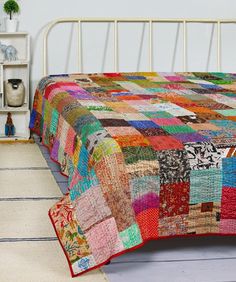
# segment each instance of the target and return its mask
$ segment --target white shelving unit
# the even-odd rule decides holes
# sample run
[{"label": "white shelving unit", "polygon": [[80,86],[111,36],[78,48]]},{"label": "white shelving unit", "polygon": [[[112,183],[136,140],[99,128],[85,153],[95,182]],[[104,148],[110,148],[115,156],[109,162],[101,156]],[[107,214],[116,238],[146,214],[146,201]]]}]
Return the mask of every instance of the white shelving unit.
[{"label": "white shelving unit", "polygon": [[[17,51],[17,61],[8,61],[4,60],[4,54],[0,51],[0,140],[26,140],[30,138],[29,123],[30,114],[29,105],[29,84],[30,62],[30,38],[28,33],[24,32],[13,32],[9,33],[5,32],[0,32],[0,43],[7,45],[11,45],[15,47]],[[11,107],[7,106],[4,86],[4,82],[9,79],[22,79],[25,87],[25,99],[24,104],[20,107]],[[5,125],[7,117],[7,112],[11,112],[13,121],[15,128],[15,135],[9,137],[5,136]]]}]

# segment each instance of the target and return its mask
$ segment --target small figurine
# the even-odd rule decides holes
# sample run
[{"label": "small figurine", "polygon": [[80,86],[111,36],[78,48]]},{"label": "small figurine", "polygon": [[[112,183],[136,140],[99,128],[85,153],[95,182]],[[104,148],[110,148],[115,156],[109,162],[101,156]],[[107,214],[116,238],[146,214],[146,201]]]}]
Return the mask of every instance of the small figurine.
[{"label": "small figurine", "polygon": [[15,129],[11,115],[11,114],[9,111],[7,114],[7,120],[5,126],[5,135],[9,137],[10,136],[14,136],[15,132]]},{"label": "small figurine", "polygon": [[12,61],[17,60],[17,51],[15,47],[11,45],[5,45],[0,42],[0,48],[1,50],[4,54],[4,59],[8,61]]}]

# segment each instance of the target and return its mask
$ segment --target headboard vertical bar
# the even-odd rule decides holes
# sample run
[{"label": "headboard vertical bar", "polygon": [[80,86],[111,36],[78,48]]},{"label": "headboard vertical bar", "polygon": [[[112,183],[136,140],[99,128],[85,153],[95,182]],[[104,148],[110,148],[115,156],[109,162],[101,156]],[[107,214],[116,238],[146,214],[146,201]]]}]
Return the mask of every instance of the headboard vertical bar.
[{"label": "headboard vertical bar", "polygon": [[78,43],[78,71],[81,72],[82,72],[82,59],[81,46],[82,42],[81,41],[82,37],[81,39],[81,22],[79,19],[77,24],[78,40],[77,38],[78,42],[77,45]]},{"label": "headboard vertical bar", "polygon": [[187,53],[187,37],[186,24],[186,20],[183,20],[183,70],[185,73],[186,69]]},{"label": "headboard vertical bar", "polygon": [[114,20],[114,71],[117,72],[118,72],[118,24],[117,20]]},{"label": "headboard vertical bar", "polygon": [[217,21],[217,70],[220,71],[221,71],[221,21]]},{"label": "headboard vertical bar", "polygon": [[47,57],[47,44],[48,34],[49,33],[45,32],[43,43],[43,76],[46,76],[47,74],[47,64],[48,66]]},{"label": "headboard vertical bar", "polygon": [[152,73],[153,69],[153,24],[151,19],[149,22],[149,69]]}]

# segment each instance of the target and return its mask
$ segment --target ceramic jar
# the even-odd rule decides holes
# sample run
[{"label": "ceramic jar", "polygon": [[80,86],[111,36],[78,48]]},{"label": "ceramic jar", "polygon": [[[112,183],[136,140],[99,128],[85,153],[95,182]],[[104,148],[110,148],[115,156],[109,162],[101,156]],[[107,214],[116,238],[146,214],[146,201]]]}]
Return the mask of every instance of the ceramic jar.
[{"label": "ceramic jar", "polygon": [[22,106],[24,104],[25,98],[25,88],[22,80],[20,79],[7,79],[9,80],[5,82],[5,84],[6,102],[7,106],[18,107]]}]

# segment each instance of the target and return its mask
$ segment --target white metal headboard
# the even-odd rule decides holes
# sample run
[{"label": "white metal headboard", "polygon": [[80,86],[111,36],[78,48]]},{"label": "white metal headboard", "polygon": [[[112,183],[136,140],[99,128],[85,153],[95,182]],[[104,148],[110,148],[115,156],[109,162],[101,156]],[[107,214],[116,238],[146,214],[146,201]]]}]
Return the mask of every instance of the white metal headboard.
[{"label": "white metal headboard", "polygon": [[187,53],[187,31],[186,33],[188,23],[211,23],[217,25],[217,70],[220,71],[221,69],[221,25],[229,23],[236,23],[236,19],[230,19],[226,20],[220,19],[158,19],[136,18],[121,19],[119,18],[113,19],[115,18],[63,18],[52,21],[48,24],[45,31],[43,41],[43,75],[46,76],[48,72],[48,38],[49,34],[53,27],[59,24],[64,23],[77,23],[78,43],[78,71],[81,72],[82,70],[82,57],[81,46],[82,42],[81,31],[81,23],[113,23],[113,33],[114,37],[113,41],[114,47],[114,71],[118,73],[118,27],[119,23],[147,23],[149,26],[149,44],[148,48],[149,56],[149,71],[153,71],[153,23],[179,23],[183,25],[183,71],[187,71],[186,67]]}]

